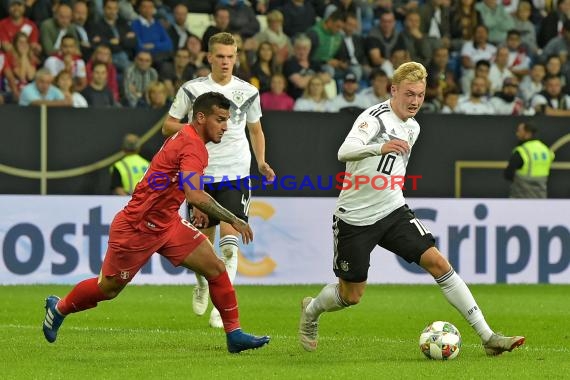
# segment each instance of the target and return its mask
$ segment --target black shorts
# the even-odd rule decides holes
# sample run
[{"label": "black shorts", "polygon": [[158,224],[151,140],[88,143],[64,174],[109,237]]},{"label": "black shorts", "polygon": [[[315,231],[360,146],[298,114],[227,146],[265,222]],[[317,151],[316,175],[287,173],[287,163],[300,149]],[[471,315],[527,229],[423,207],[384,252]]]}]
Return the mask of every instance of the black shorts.
[{"label": "black shorts", "polygon": [[353,282],[362,282],[367,280],[370,263],[370,255],[376,245],[380,246],[394,253],[409,262],[419,263],[421,255],[428,249],[435,245],[434,237],[427,229],[415,216],[408,206],[404,205],[372,225],[364,226],[352,226],[334,215],[333,220],[334,252],[333,269],[336,276],[346,281]]},{"label": "black shorts", "polygon": [[[238,180],[221,182],[204,185],[204,191],[217,201],[220,205],[228,210],[241,219],[247,222],[251,196],[250,184],[249,179]],[[208,225],[201,228],[205,228],[215,226],[219,224],[220,220],[208,214],[209,220]],[[192,206],[188,203],[188,220],[192,222]]]}]

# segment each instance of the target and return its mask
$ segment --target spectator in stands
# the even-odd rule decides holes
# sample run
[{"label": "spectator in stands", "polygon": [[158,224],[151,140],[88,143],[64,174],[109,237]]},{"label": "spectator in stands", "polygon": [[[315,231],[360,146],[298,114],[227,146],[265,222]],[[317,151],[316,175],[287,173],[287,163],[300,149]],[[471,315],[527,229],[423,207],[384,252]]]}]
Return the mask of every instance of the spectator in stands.
[{"label": "spectator in stands", "polygon": [[274,50],[276,63],[281,66],[289,57],[293,51],[291,41],[287,35],[283,31],[283,14],[278,10],[273,10],[267,14],[267,21],[268,23],[267,28],[261,30],[259,33],[255,35],[256,42],[259,44],[263,42],[269,42]]},{"label": "spectator in stands", "polygon": [[420,30],[421,21],[420,14],[415,11],[408,11],[405,17],[405,29],[400,33],[397,45],[402,46],[408,51],[411,60],[427,65],[431,59],[432,55],[434,49],[439,46],[439,42],[435,39],[431,39]]},{"label": "spectator in stands", "polygon": [[396,27],[396,21],[395,14],[390,11],[381,14],[378,27],[373,27],[370,31],[366,41],[366,45],[368,53],[368,62],[372,68],[380,68],[385,61],[389,60],[392,55],[392,51],[402,47],[397,46],[399,39],[399,33]]},{"label": "spectator in stands", "polygon": [[421,21],[420,28],[421,33],[425,35],[429,39],[438,41],[438,45],[449,49],[451,46],[451,29],[450,0],[428,0],[422,5],[420,5],[419,12]]},{"label": "spectator in stands", "polygon": [[[479,77],[484,79],[487,85],[489,92],[491,88],[491,83],[489,77],[490,70],[491,64],[489,60],[482,59],[477,62],[475,68],[473,77]],[[472,79],[466,76],[463,76],[460,81],[461,83],[461,92],[467,96],[471,91]]]},{"label": "spectator in stands", "polygon": [[453,71],[448,68],[449,58],[449,53],[448,49],[444,47],[440,47],[435,50],[432,59],[427,67],[427,78],[425,99],[424,102],[433,105],[438,111],[442,106],[444,98],[444,94],[450,90],[458,88]]},{"label": "spectator in stands", "polygon": [[299,98],[303,93],[310,79],[315,75],[319,75],[326,86],[333,78],[328,73],[322,72],[320,64],[310,59],[311,41],[306,35],[299,35],[295,40],[293,46],[294,54],[290,59],[286,61],[283,67],[283,73],[286,77],[288,81],[288,94],[294,99]]},{"label": "spectator in stands", "polygon": [[521,78],[530,72],[531,60],[528,54],[528,48],[522,44],[521,35],[519,31],[515,29],[508,31],[506,45],[509,51],[508,62],[507,66],[512,73],[518,77]]},{"label": "spectator in stands", "polygon": [[149,165],[149,161],[139,155],[140,145],[140,141],[137,135],[129,133],[123,137],[122,150],[125,154],[123,158],[115,163],[111,168],[111,193],[115,195],[131,195],[135,187],[143,177]]},{"label": "spectator in stands", "polygon": [[159,81],[154,81],[149,84],[145,92],[145,96],[140,99],[137,105],[137,108],[146,108],[158,110],[163,109],[169,108],[171,104],[170,100],[169,102],[168,90],[164,83]]},{"label": "spectator in stands", "polygon": [[545,17],[540,24],[537,40],[539,48],[544,48],[548,42],[559,35],[562,31],[564,22],[570,19],[570,0],[558,0],[556,8]]},{"label": "spectator in stands", "polygon": [[349,72],[345,75],[342,86],[342,92],[330,100],[329,106],[331,112],[338,112],[342,110],[363,110],[369,107],[369,102],[365,97],[358,93],[359,84],[355,75]]},{"label": "spectator in stands", "polygon": [[473,40],[476,26],[482,24],[481,14],[475,9],[476,0],[457,0],[450,10],[450,23],[451,45],[451,51],[461,51],[462,47],[465,42]]},{"label": "spectator in stands", "polygon": [[535,110],[537,114],[541,114],[549,116],[570,116],[570,96],[563,93],[562,90],[562,85],[560,77],[555,75],[548,75],[545,79],[544,90],[535,95],[531,100],[531,107]]},{"label": "spectator in stands", "polygon": [[488,101],[487,95],[489,91],[488,87],[488,83],[483,77],[475,77],[472,81],[470,95],[459,100],[459,103],[455,109],[455,113],[474,115],[482,115],[480,114],[489,115],[494,114],[495,112],[492,106]]},{"label": "spectator in stands", "polygon": [[416,0],[394,0],[393,5],[395,11],[396,19],[401,22],[405,22],[404,21],[409,12],[418,12],[419,8],[420,1]]},{"label": "spectator in stands", "polygon": [[534,110],[530,109],[528,113],[525,109],[524,100],[518,96],[519,90],[519,80],[515,77],[510,77],[505,79],[501,91],[496,92],[490,99],[489,101],[494,109],[495,114],[500,115],[511,115],[516,116],[534,114]]},{"label": "spectator in stands", "polygon": [[528,106],[533,96],[543,90],[543,81],[546,75],[546,70],[544,64],[537,62],[532,65],[529,75],[524,76],[520,84],[520,89],[521,93],[526,105]]},{"label": "spectator in stands", "polygon": [[311,1],[299,0],[290,0],[280,9],[283,14],[284,19],[283,26],[283,32],[293,40],[298,35],[304,33],[316,23],[317,13]]},{"label": "spectator in stands", "polygon": [[542,55],[546,57],[554,55],[561,56],[563,55],[566,58],[562,60],[565,61],[567,56],[570,51],[570,19],[564,22],[561,34],[553,38],[547,43],[542,52]]},{"label": "spectator in stands", "polygon": [[197,68],[191,61],[190,52],[185,48],[181,48],[176,51],[173,63],[168,62],[163,65],[159,74],[159,78],[164,84],[167,90],[168,98],[172,100],[181,85],[189,80],[193,79]]},{"label": "spectator in stands", "polygon": [[165,29],[161,23],[156,21],[154,17],[156,8],[153,0],[141,0],[138,8],[140,17],[135,20],[131,23],[131,27],[136,37],[137,42],[135,50],[138,53],[143,51],[148,52],[152,55],[153,64],[158,68],[165,61],[171,60],[173,49],[172,42]]},{"label": "spectator in stands", "polygon": [[276,63],[273,47],[270,42],[262,42],[258,47],[256,60],[251,69],[251,75],[250,82],[257,87],[260,93],[270,91],[271,87],[271,79],[273,74],[281,71],[280,68]]},{"label": "spectator in stands", "polygon": [[237,47],[237,55],[236,62],[234,66],[234,75],[243,80],[249,82],[251,78],[251,64],[253,61],[253,53],[251,51],[244,49],[244,43],[242,37],[237,33],[231,33],[236,43]]},{"label": "spectator in stands", "polygon": [[307,35],[311,41],[311,60],[318,62],[321,66],[321,70],[327,72],[331,77],[335,78],[335,71],[340,68],[340,61],[335,57],[342,43],[343,38],[341,32],[344,22],[344,16],[342,12],[337,10],[333,12],[325,19],[320,21],[307,31]]},{"label": "spectator in stands", "polygon": [[73,86],[73,79],[71,74],[69,71],[61,70],[57,75],[54,81],[54,85],[63,93],[65,98],[71,98],[71,106],[77,108],[83,108],[88,106],[86,99],[78,92],[74,91]]},{"label": "spectator in stands", "polygon": [[44,64],[44,67],[49,70],[52,76],[57,76],[62,71],[67,71],[72,75],[75,91],[81,91],[87,84],[85,63],[81,57],[77,44],[77,40],[71,35],[65,35],[61,40],[60,48],[57,53],[47,58]]},{"label": "spectator in stands", "polygon": [[319,112],[330,112],[328,96],[325,90],[323,79],[319,75],[315,75],[310,77],[307,85],[304,91],[303,96],[298,98],[295,102],[294,107],[294,111]]},{"label": "spectator in stands", "polygon": [[88,33],[91,28],[90,22],[88,22],[89,14],[88,4],[87,4],[86,0],[74,0],[72,7],[72,22],[76,30],[79,43],[79,47],[81,52],[82,57],[85,61],[89,59],[93,51]]},{"label": "spectator in stands", "polygon": [[223,32],[230,32],[230,13],[227,7],[223,6],[216,6],[214,13],[214,25],[210,25],[205,31],[202,37],[202,50],[208,53],[208,45],[210,37],[218,33]]},{"label": "spectator in stands", "polygon": [[364,77],[368,77],[370,73],[371,69],[367,62],[367,57],[365,42],[365,38],[355,33],[359,28],[358,20],[354,14],[350,13],[345,15],[343,28],[341,32],[343,39],[339,49],[335,57],[339,62],[338,67],[335,71],[335,78],[339,79],[343,77],[346,73],[350,72],[354,73],[359,81]]},{"label": "spectator in stands", "polygon": [[271,77],[270,91],[265,92],[260,94],[260,101],[262,110],[292,111],[294,106],[295,101],[286,92],[286,88],[287,82],[285,77],[280,73],[274,73]]},{"label": "spectator in stands", "polygon": [[368,106],[372,106],[379,103],[383,102],[390,98],[390,80],[386,72],[380,69],[376,69],[372,71],[369,78],[371,86],[364,89],[359,93],[367,100]]},{"label": "spectator in stands", "polygon": [[[488,29],[483,25],[477,25],[472,40],[464,43],[461,52],[461,80],[466,82],[469,86],[471,81],[475,75],[474,69],[477,62],[481,60],[493,61],[497,50],[493,44],[488,43]],[[462,87],[463,92],[467,92],[464,86]]]},{"label": "spectator in stands", "polygon": [[107,83],[108,72],[107,69],[108,65],[101,62],[93,63],[92,73],[92,77],[88,85],[81,93],[90,107],[109,107],[118,106],[119,104],[115,99],[113,94]]},{"label": "spectator in stands", "polygon": [[0,21],[0,48],[9,53],[13,48],[13,40],[17,33],[23,33],[28,39],[31,50],[38,58],[41,53],[41,46],[39,43],[39,31],[35,23],[24,16],[26,8],[24,0],[9,0],[8,16]]},{"label": "spectator in stands", "polygon": [[227,7],[230,15],[230,22],[229,27],[232,32],[240,34],[244,40],[252,37],[260,31],[260,25],[257,19],[255,12],[249,3],[243,0],[219,0],[217,4]]},{"label": "spectator in stands", "polygon": [[[18,101],[20,92],[13,74],[12,69],[8,60],[5,54],[0,50],[0,104],[14,102]],[[2,90],[4,82],[8,84],[8,91],[6,92]]]},{"label": "spectator in stands", "polygon": [[506,12],[502,4],[497,0],[482,0],[475,5],[476,10],[480,13],[483,23],[487,27],[488,33],[488,39],[491,44],[498,45],[504,42],[507,36],[507,31],[513,29],[514,25],[514,21],[511,15]]},{"label": "spectator in stands", "polygon": [[44,105],[49,106],[71,106],[72,102],[71,97],[65,97],[63,93],[56,87],[52,84],[53,80],[52,74],[46,69],[39,69],[36,73],[35,80],[31,83],[27,85],[22,89],[19,100],[19,105],[23,106],[27,106],[31,105],[36,106]]},{"label": "spectator in stands", "polygon": [[557,55],[551,55],[547,57],[545,62],[546,76],[559,76],[563,90],[567,83],[566,77],[563,71],[563,62],[561,56]]},{"label": "spectator in stands", "polygon": [[516,13],[513,15],[514,29],[520,32],[521,43],[527,48],[527,51],[530,56],[534,56],[536,54],[538,49],[536,31],[536,26],[530,20],[532,9],[531,3],[527,1],[519,1]]},{"label": "spectator in stands", "polygon": [[41,36],[40,36],[43,52],[47,57],[57,53],[60,49],[62,40],[64,36],[69,35],[78,40],[77,30],[72,23],[72,9],[67,3],[60,3],[56,8],[53,17],[42,22],[40,28]]},{"label": "spectator in stands", "polygon": [[494,61],[491,65],[489,73],[489,79],[491,83],[490,93],[493,94],[496,92],[501,90],[505,79],[509,78],[514,76],[512,72],[508,69],[509,50],[506,46],[502,46],[497,49],[496,56]]},{"label": "spectator in stands", "polygon": [[190,53],[190,63],[198,68],[209,65],[207,58],[207,52],[202,50],[202,40],[198,36],[191,34],[187,41],[186,48]]},{"label": "spectator in stands", "polygon": [[95,50],[90,60],[86,63],[87,82],[91,84],[93,69],[94,65],[98,63],[102,63],[106,65],[107,71],[107,84],[113,95],[115,101],[118,102],[120,101],[118,80],[117,70],[112,60],[112,56],[111,49],[106,45],[100,44]]},{"label": "spectator in stands", "polygon": [[127,105],[134,108],[145,92],[150,83],[158,80],[158,73],[152,66],[152,57],[150,53],[146,51],[140,51],[136,56],[134,62],[126,71],[124,77],[124,95],[127,101]]},{"label": "spectator in stands", "polygon": [[459,102],[460,94],[457,89],[453,89],[445,92],[443,98],[443,105],[440,111],[441,114],[452,114],[457,113],[456,110]]},{"label": "spectator in stands", "polygon": [[119,73],[123,73],[131,63],[131,59],[136,45],[136,38],[135,34],[126,20],[119,17],[119,4],[117,0],[104,0],[103,15],[102,19],[95,23],[92,29],[91,38],[94,45],[104,44],[110,47],[112,54],[112,61]]},{"label": "spectator in stands", "polygon": [[345,16],[350,14],[354,16],[355,20],[356,28],[353,32],[354,34],[361,35],[362,33],[362,16],[361,1],[347,0],[338,0],[332,1],[326,6],[324,13],[325,17],[331,13],[336,10],[340,10]]},{"label": "spectator in stands", "polygon": [[391,80],[395,70],[398,67],[403,63],[411,61],[409,53],[403,46],[396,46],[392,51],[391,56],[382,63],[381,68],[384,72],[385,71],[390,79]]},{"label": "spectator in stands", "polygon": [[12,48],[10,52],[5,55],[14,77],[15,83],[15,87],[12,94],[16,102],[22,89],[22,88],[33,81],[35,77],[37,68],[39,64],[39,60],[32,50],[29,41],[28,36],[22,32],[18,32],[14,36],[11,44]]},{"label": "spectator in stands", "polygon": [[186,27],[186,23],[188,16],[188,9],[186,5],[182,3],[180,3],[174,6],[173,13],[174,22],[170,25],[167,31],[170,38],[173,44],[174,50],[186,47],[187,40],[190,35],[190,31]]}]

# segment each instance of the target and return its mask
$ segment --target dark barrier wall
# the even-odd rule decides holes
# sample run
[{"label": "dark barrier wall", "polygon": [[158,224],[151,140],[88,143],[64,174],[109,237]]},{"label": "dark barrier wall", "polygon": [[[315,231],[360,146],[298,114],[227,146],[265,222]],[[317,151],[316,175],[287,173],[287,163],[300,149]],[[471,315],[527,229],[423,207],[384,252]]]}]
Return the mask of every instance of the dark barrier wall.
[{"label": "dark barrier wall", "polygon": [[[455,197],[456,161],[477,161],[479,168],[461,170],[461,196],[466,197],[505,197],[508,193],[508,183],[502,178],[502,169],[482,169],[490,161],[507,161],[516,142],[514,131],[517,123],[526,119],[510,117],[443,115],[426,114],[417,116],[422,130],[408,166],[408,174],[421,175],[415,191],[407,190],[407,196],[428,197]],[[267,142],[267,160],[281,177],[292,176],[278,183],[278,189],[258,190],[253,194],[271,196],[337,196],[338,189],[312,190],[310,185],[317,186],[319,178],[323,186],[328,185],[328,178],[344,170],[344,164],[337,162],[337,152],[357,114],[346,113],[330,114],[279,112],[265,112],[262,120]],[[164,113],[148,110],[116,109],[107,110],[50,108],[47,113],[47,154],[49,171],[70,169],[95,163],[119,151],[123,134],[130,132],[142,135],[153,127],[162,117]],[[0,164],[22,169],[40,170],[40,109],[32,107],[2,106],[0,110],[0,122],[2,126],[2,137],[0,141]],[[109,194],[108,168],[83,175],[47,181],[47,194]],[[550,145],[570,133],[570,118],[535,117],[532,121],[541,127],[541,140]],[[39,181],[0,173],[0,194],[40,194]],[[558,169],[552,171],[549,186],[550,197],[570,197],[570,171]],[[144,145],[142,154],[150,158],[163,142],[159,132]],[[556,161],[570,165],[570,143],[558,148]],[[283,184],[298,190],[286,190]],[[303,178],[306,186],[299,190]]]}]

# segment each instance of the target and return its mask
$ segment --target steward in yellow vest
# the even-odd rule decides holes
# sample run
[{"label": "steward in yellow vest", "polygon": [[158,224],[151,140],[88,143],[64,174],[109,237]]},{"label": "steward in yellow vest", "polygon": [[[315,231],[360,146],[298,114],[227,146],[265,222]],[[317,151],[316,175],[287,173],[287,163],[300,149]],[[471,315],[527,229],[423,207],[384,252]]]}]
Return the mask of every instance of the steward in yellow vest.
[{"label": "steward in yellow vest", "polygon": [[149,161],[142,157],[138,154],[139,148],[139,137],[133,134],[128,134],[124,137],[122,149],[127,154],[124,158],[117,162],[110,168],[111,172],[111,190],[113,194],[120,195],[128,195],[132,194],[137,184],[143,177],[149,165]]},{"label": "steward in yellow vest", "polygon": [[532,123],[520,123],[517,127],[516,135],[520,141],[519,145],[514,149],[504,174],[505,178],[512,182],[510,193],[510,198],[547,198],[547,182],[550,171],[551,164],[554,159],[554,154],[549,147],[536,138],[537,129]]}]

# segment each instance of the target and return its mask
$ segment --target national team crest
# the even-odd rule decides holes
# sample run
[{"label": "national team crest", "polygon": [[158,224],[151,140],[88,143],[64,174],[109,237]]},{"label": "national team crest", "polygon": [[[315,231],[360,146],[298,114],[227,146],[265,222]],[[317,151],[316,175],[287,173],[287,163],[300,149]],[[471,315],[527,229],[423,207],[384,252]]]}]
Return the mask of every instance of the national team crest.
[{"label": "national team crest", "polygon": [[243,92],[239,91],[236,91],[232,93],[232,98],[233,102],[237,105],[240,105],[244,100],[244,96]]},{"label": "national team crest", "polygon": [[121,271],[119,277],[123,280],[128,280],[130,276],[130,272],[128,271]]}]

